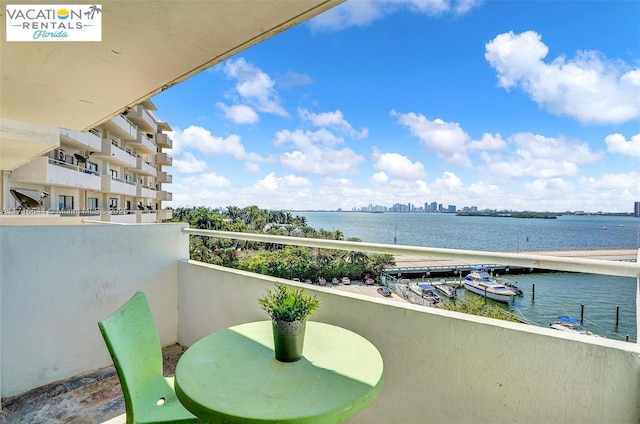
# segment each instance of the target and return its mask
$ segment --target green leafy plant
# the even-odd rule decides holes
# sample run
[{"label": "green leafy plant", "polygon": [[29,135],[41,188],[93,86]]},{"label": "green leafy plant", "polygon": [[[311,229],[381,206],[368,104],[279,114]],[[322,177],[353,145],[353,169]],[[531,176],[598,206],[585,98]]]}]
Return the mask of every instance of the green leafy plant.
[{"label": "green leafy plant", "polygon": [[316,295],[305,294],[304,289],[296,289],[280,283],[276,283],[275,289],[266,289],[267,294],[258,300],[259,305],[269,314],[273,321],[303,321],[309,316],[316,312],[319,306],[319,300]]}]

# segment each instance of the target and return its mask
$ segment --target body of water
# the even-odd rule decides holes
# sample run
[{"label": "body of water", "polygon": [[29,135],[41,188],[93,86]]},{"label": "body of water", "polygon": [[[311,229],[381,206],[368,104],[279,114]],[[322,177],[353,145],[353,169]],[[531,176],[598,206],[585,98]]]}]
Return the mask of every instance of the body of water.
[{"label": "body of water", "polygon": [[[456,216],[451,214],[327,212],[299,212],[295,214],[305,216],[309,226],[333,231],[341,230],[345,238],[356,237],[364,242],[393,244],[395,237],[397,244],[417,246],[472,250],[503,251],[515,252],[522,251],[624,248],[640,248],[640,219],[632,217],[570,215],[551,219],[475,217]],[[525,318],[546,327],[560,315],[568,315],[580,319],[581,305],[584,305],[584,327],[604,337],[623,340],[628,335],[632,341],[636,341],[636,280],[632,278],[599,275],[557,272],[552,273],[508,275],[524,292],[524,296],[518,297],[508,306]],[[616,306],[620,306],[619,325],[615,326]],[[535,283],[535,300],[532,295],[532,288]]]}]

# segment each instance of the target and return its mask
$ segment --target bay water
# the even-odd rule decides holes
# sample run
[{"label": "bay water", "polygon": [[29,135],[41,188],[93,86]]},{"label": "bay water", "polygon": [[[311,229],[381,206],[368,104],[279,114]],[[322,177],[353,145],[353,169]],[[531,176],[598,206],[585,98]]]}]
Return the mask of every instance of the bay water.
[{"label": "bay water", "polygon": [[[356,237],[365,242],[391,244],[396,243],[402,245],[457,249],[516,252],[556,250],[634,248],[640,248],[640,219],[627,216],[564,215],[554,219],[481,217],[477,216],[458,216],[452,214],[335,212],[306,212],[294,212],[307,218],[307,224],[313,228],[333,231],[340,230],[345,238]],[[561,315],[579,318],[584,304],[584,327],[601,336],[621,340],[636,341],[636,280],[632,278],[579,273],[556,272],[552,273],[512,274],[505,276],[516,283],[525,293],[508,305],[520,316],[541,326],[547,326]],[[619,309],[619,323],[615,326],[617,306]],[[535,283],[535,299],[531,294]],[[464,298],[464,289],[460,294]]]}]

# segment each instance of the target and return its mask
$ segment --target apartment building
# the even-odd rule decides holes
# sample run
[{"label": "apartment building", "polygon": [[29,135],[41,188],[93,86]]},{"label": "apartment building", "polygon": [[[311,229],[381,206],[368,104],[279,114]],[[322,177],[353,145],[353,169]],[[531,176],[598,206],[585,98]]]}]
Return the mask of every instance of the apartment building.
[{"label": "apartment building", "polygon": [[172,201],[172,193],[166,189],[173,179],[165,167],[172,166],[172,159],[164,150],[172,147],[172,140],[168,134],[171,130],[168,124],[157,119],[152,112],[157,109],[149,99],[126,110],[111,119],[85,132],[59,128],[59,146],[44,155],[37,157],[5,174],[3,187],[4,193],[3,214],[58,215],[62,217],[80,216],[102,221],[133,223],[158,222],[171,218],[171,210],[164,209],[163,202]]}]

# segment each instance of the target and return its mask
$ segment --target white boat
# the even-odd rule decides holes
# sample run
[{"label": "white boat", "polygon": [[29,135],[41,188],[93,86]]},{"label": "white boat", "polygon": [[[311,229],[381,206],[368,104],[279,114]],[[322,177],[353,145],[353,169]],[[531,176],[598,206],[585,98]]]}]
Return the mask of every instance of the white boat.
[{"label": "white boat", "polygon": [[456,292],[455,288],[449,285],[445,284],[439,284],[435,285],[436,289],[442,293],[445,297],[451,298],[455,297],[456,293]]},{"label": "white boat", "polygon": [[471,292],[484,296],[492,300],[504,303],[507,303],[512,300],[517,294],[514,290],[492,279],[489,273],[481,269],[473,271],[465,277],[464,283],[464,287]]},{"label": "white boat", "polygon": [[562,316],[558,316],[559,321],[557,321],[550,323],[550,327],[556,330],[586,335],[593,336],[597,336],[592,332],[586,329],[579,324],[580,320],[576,318],[569,317],[569,316],[564,315]]},{"label": "white boat", "polygon": [[419,287],[421,297],[427,301],[434,304],[440,303],[441,301],[440,297],[436,294],[436,290],[434,286],[426,283],[420,283],[416,285]]}]

